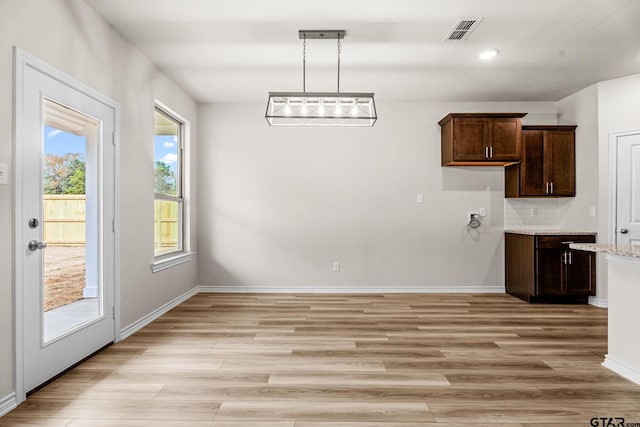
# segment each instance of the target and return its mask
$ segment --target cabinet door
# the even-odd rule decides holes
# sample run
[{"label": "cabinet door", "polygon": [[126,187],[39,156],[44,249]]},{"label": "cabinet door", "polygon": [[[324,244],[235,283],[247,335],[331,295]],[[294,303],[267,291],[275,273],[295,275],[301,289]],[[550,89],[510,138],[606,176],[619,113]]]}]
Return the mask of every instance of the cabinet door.
[{"label": "cabinet door", "polygon": [[499,160],[506,161],[511,160],[516,161],[520,160],[520,156],[521,120],[514,118],[495,118],[491,120],[491,144],[492,152],[491,160]]},{"label": "cabinet door", "polygon": [[567,270],[567,280],[566,291],[568,295],[595,295],[595,253],[583,251],[569,251]]},{"label": "cabinet door", "polygon": [[521,196],[545,196],[545,178],[544,170],[545,156],[544,131],[532,131],[524,130],[522,134],[523,158],[520,166],[521,170],[520,193]]},{"label": "cabinet door", "polygon": [[545,131],[545,165],[547,181],[551,183],[553,190],[551,194],[555,196],[575,196],[575,140],[573,131]]},{"label": "cabinet door", "polygon": [[455,161],[482,161],[486,160],[485,154],[490,138],[490,129],[488,119],[476,118],[453,118],[454,158]]},{"label": "cabinet door", "polygon": [[551,296],[564,294],[563,285],[564,278],[563,249],[537,249],[536,254],[536,296]]}]

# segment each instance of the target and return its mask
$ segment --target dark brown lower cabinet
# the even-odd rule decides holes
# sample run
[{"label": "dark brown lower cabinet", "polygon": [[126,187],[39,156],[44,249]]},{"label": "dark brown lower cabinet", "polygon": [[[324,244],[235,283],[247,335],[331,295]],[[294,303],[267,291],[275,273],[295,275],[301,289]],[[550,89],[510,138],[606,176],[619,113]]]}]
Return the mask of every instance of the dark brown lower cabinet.
[{"label": "dark brown lower cabinet", "polygon": [[514,233],[505,233],[505,283],[507,293],[529,302],[567,302],[571,301],[586,302],[588,296],[595,295],[595,253],[569,249],[569,243],[595,243],[595,235],[590,234],[578,235],[534,235]]}]

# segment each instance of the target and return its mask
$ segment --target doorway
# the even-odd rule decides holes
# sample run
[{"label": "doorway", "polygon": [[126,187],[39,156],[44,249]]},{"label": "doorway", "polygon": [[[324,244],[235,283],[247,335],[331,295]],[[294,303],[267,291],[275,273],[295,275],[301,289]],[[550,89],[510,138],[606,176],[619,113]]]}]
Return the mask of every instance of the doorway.
[{"label": "doorway", "polygon": [[635,131],[611,133],[611,178],[612,185],[611,198],[612,214],[611,241],[618,245],[640,247],[640,130]]},{"label": "doorway", "polygon": [[16,392],[18,401],[24,400],[26,394],[101,348],[117,339],[116,307],[117,269],[116,245],[117,161],[116,141],[118,104],[114,101],[20,50],[15,48],[16,79],[15,106],[15,213],[14,220],[15,242],[15,260]]}]

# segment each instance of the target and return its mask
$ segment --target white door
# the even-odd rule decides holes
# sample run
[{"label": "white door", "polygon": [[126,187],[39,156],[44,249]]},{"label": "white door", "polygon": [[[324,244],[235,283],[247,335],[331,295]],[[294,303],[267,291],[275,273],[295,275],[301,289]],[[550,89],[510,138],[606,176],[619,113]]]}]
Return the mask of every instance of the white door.
[{"label": "white door", "polygon": [[115,235],[114,231],[116,159],[115,146],[116,104],[101,100],[79,83],[18,51],[16,65],[17,80],[16,95],[16,271],[16,291],[21,307],[17,307],[17,324],[22,350],[22,360],[18,362],[18,383],[23,382],[18,389],[25,392],[32,390],[94,352],[115,340]]},{"label": "white door", "polygon": [[617,164],[616,241],[617,244],[630,244],[640,246],[640,132],[621,135],[617,135]]}]

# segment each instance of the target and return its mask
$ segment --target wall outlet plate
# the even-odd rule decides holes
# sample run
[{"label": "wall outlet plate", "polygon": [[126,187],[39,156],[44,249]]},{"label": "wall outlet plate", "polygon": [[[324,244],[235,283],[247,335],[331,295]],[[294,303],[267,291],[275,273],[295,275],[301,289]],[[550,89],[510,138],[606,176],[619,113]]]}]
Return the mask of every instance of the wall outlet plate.
[{"label": "wall outlet plate", "polygon": [[5,163],[0,163],[0,185],[7,185],[8,183],[8,165]]}]

